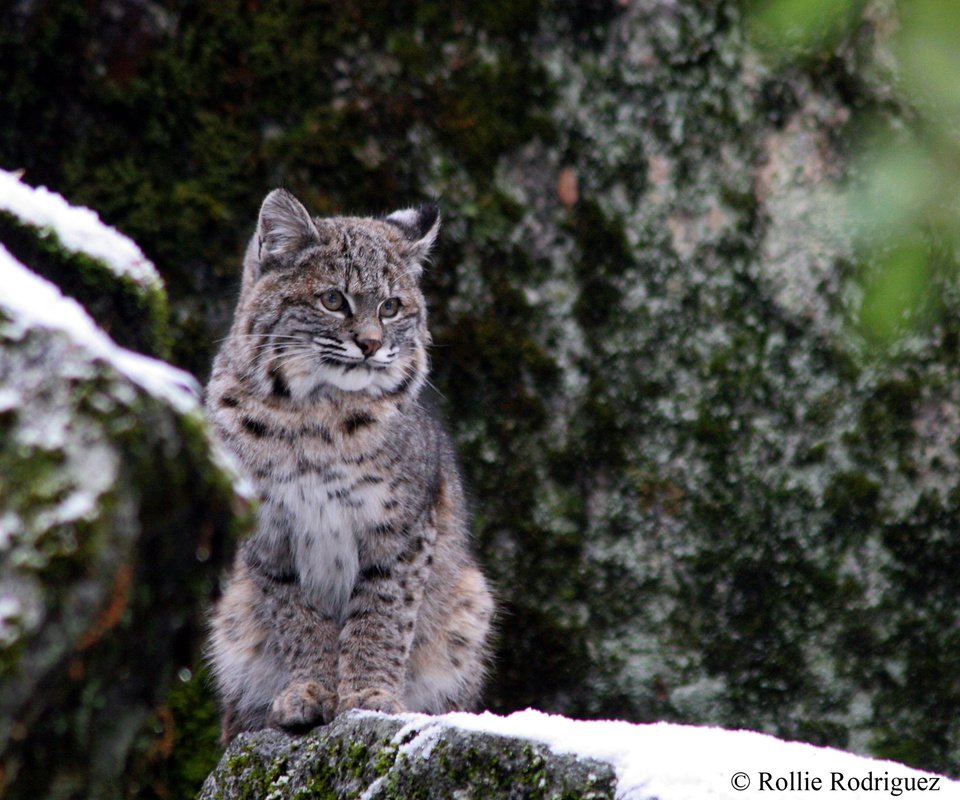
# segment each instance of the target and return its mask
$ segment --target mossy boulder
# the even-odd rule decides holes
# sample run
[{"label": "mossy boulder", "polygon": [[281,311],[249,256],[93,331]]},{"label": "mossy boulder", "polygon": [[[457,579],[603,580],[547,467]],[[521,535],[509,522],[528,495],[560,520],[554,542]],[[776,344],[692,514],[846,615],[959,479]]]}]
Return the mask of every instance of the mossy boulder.
[{"label": "mossy boulder", "polygon": [[198,800],[238,800],[242,798],[328,798],[332,800],[362,796],[371,800],[431,800],[438,798],[534,800],[613,800],[617,779],[610,764],[569,754],[555,755],[546,745],[528,740],[459,729],[447,724],[370,714],[350,714],[302,738],[271,730],[238,736],[205,784]]},{"label": "mossy boulder", "polygon": [[960,784],[939,776],[829,748],[814,747],[754,732],[664,723],[638,725],[619,721],[585,721],[528,710],[505,716],[457,713],[434,717],[423,715],[386,716],[370,712],[353,712],[300,738],[270,729],[237,737],[203,787],[198,800],[240,800],[244,798],[350,800],[536,800],[698,800],[706,796],[718,800],[739,800],[748,788],[751,797],[766,791],[798,796],[819,791],[852,792],[857,798],[877,791],[896,796],[933,790],[946,799],[960,796]]},{"label": "mossy boulder", "polygon": [[241,531],[248,512],[236,506],[235,473],[211,445],[193,378],[158,361],[118,348],[78,306],[0,247],[0,424],[0,695],[0,791],[7,797],[121,797],[129,788],[122,777],[144,723],[163,701],[182,652],[201,627],[200,610],[211,589],[211,567],[219,562],[227,537]]}]

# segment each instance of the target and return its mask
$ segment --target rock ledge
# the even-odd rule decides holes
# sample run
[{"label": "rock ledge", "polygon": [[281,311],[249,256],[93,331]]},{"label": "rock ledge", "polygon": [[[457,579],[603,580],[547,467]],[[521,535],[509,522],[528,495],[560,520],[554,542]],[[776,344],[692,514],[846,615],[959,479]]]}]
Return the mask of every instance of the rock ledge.
[{"label": "rock ledge", "polygon": [[528,798],[613,800],[617,779],[610,765],[572,755],[553,753],[546,745],[524,739],[462,729],[446,724],[443,719],[414,715],[392,717],[366,712],[354,712],[301,738],[270,730],[241,735],[231,744],[216,770],[207,779],[199,800],[226,800],[234,798],[364,798],[368,800],[411,800],[446,797],[469,798]]}]

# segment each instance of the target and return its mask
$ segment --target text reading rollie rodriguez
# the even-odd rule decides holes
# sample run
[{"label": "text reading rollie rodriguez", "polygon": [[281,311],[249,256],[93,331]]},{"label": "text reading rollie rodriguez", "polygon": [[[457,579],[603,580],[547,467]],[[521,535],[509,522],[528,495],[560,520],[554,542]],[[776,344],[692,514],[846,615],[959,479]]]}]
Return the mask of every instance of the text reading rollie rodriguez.
[{"label": "text reading rollie rodriguez", "polygon": [[892,775],[888,772],[868,771],[861,774],[835,771],[819,774],[809,771],[793,771],[783,774],[762,771],[750,772],[735,772],[729,781],[735,791],[767,792],[771,794],[811,792],[869,795],[898,797],[920,792],[940,792],[942,779],[937,776],[914,776]]}]

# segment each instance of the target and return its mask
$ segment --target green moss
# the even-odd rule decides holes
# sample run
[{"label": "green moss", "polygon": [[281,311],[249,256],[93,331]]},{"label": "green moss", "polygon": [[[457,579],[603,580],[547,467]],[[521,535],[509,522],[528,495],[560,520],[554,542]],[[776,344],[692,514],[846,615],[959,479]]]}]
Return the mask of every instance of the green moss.
[{"label": "green moss", "polygon": [[224,761],[224,769],[226,777],[234,779],[235,784],[239,789],[236,793],[237,800],[262,800],[268,796],[273,779],[278,776],[279,772],[274,764],[266,764],[249,749],[243,749],[228,756]]},{"label": "green moss", "polygon": [[455,742],[442,739],[433,745],[429,759],[423,763],[401,756],[396,769],[391,772],[381,786],[379,795],[388,800],[410,799],[423,800],[438,796],[460,796],[472,798],[510,797],[531,800],[538,798],[611,798],[613,788],[609,776],[578,774],[574,779],[563,775],[563,766],[550,765],[539,748],[507,741],[470,737],[465,741]]},{"label": "green moss", "polygon": [[386,775],[396,762],[399,749],[399,745],[387,744],[378,751],[373,767],[374,773],[379,777]]},{"label": "green moss", "polygon": [[[402,722],[371,718],[339,719],[299,740],[274,733],[255,734],[231,747],[213,777],[223,794],[232,798],[269,788],[275,796],[304,800],[308,798],[354,798],[368,794],[390,800],[444,797],[485,798],[501,797],[532,798],[612,798],[616,781],[612,770],[607,765],[580,762],[571,757],[551,754],[544,745],[451,729],[435,731],[428,754],[415,749],[404,754],[397,751],[424,731],[412,729],[402,742],[396,741]],[[220,794],[209,790],[201,796],[206,800],[219,800]]]}]

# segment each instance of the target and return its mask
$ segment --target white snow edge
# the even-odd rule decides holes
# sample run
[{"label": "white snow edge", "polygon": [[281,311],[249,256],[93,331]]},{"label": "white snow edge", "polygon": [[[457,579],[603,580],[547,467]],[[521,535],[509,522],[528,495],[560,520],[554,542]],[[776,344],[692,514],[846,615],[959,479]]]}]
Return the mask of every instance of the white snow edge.
[{"label": "white snow edge", "polygon": [[764,800],[831,797],[837,800],[895,798],[937,800],[960,800],[960,782],[899,764],[805,743],[786,741],[758,732],[664,723],[636,724],[619,721],[583,721],[526,709],[505,717],[492,714],[453,713],[436,717],[419,714],[401,715],[407,724],[393,737],[396,744],[413,734],[414,738],[400,749],[409,757],[428,758],[439,737],[450,728],[529,740],[546,745],[556,754],[570,754],[611,764],[617,776],[617,800]]},{"label": "white snow edge", "polygon": [[0,243],[0,308],[8,309],[16,323],[65,332],[77,344],[95,357],[102,359],[150,394],[165,400],[179,412],[185,414],[199,412],[200,387],[193,376],[162,361],[121,348],[99,329],[80,304],[71,298],[65,297],[55,285],[32,272],[17,260]]},{"label": "white snow edge", "polygon": [[143,287],[152,290],[163,288],[163,283],[156,269],[134,242],[114,228],[104,224],[93,210],[71,205],[60,195],[43,187],[34,188],[22,183],[18,173],[0,170],[0,210],[6,211],[33,227],[53,233],[61,245],[68,251],[86,255],[103,263],[118,275],[127,276]]}]

